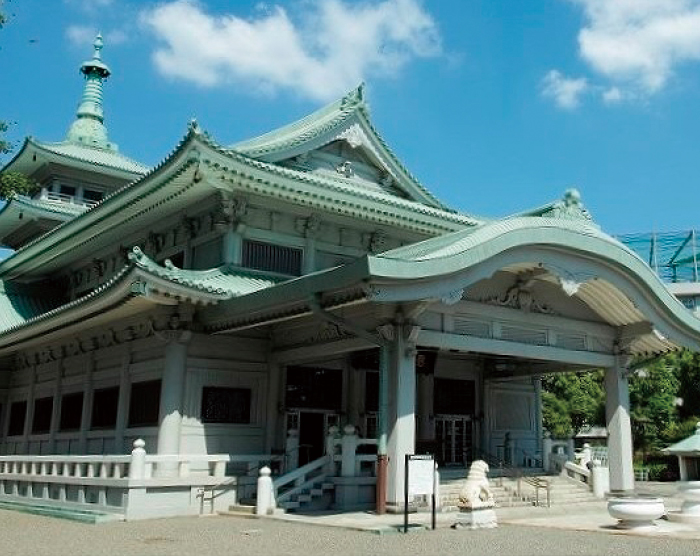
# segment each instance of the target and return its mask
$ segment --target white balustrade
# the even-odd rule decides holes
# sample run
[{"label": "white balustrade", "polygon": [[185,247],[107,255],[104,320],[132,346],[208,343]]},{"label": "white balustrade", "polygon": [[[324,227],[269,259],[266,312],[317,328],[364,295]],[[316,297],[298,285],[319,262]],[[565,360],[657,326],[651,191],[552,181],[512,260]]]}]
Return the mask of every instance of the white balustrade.
[{"label": "white balustrade", "polygon": [[[207,455],[150,455],[146,453],[144,440],[139,439],[134,442],[134,448],[131,455],[86,456],[54,455],[34,456],[26,455],[0,456],[0,498],[5,497],[35,499],[83,505],[107,506],[109,489],[117,489],[123,493],[132,488],[147,488],[154,489],[175,483],[183,487],[206,484],[211,486],[225,479],[226,466],[230,459],[229,454]],[[153,470],[160,464],[172,464],[178,471],[177,476],[164,481],[153,477]],[[247,456],[252,461],[270,460],[270,456]],[[114,497],[123,502],[123,496]]]}]

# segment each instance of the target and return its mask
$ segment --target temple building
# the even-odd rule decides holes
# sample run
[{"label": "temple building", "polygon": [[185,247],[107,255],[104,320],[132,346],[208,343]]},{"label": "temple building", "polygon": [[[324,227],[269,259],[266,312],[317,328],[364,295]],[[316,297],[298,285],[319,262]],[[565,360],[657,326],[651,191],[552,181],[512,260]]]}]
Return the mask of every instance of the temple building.
[{"label": "temple building", "polygon": [[[109,141],[102,108],[104,82],[111,70],[101,59],[102,40],[98,36],[93,57],[80,67],[87,82],[76,118],[62,143],[44,143],[30,137],[3,170],[25,173],[40,185],[35,195],[13,197],[0,212],[0,244],[15,250],[0,266],[0,499],[79,507],[94,506],[132,518],[193,512],[206,501],[212,507],[253,497],[261,465],[271,466],[279,505],[294,508],[322,499],[335,508],[403,507],[405,454],[433,452],[441,468],[464,465],[474,458],[499,458],[519,467],[541,467],[543,439],[539,376],[551,372],[604,368],[611,490],[634,490],[627,376],[631,359],[682,348],[700,349],[700,321],[685,308],[638,255],[599,229],[574,189],[538,209],[488,221],[445,206],[410,173],[373,126],[363,86],[295,123],[232,145],[220,145],[193,121],[170,154],[151,169],[125,156]],[[353,460],[346,453],[345,436],[353,437]]]}]

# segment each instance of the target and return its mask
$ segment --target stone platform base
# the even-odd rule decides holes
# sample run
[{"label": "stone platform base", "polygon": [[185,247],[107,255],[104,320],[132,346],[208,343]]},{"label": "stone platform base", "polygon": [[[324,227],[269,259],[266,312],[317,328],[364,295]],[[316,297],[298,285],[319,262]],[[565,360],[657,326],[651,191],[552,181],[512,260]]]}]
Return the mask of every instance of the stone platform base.
[{"label": "stone platform base", "polygon": [[666,514],[668,521],[672,522],[683,523],[693,525],[700,526],[700,515],[696,514],[686,513],[681,512],[683,511],[670,511]]},{"label": "stone platform base", "polygon": [[495,512],[491,507],[486,509],[481,509],[464,511],[460,511],[457,515],[457,519],[451,528],[458,529],[464,528],[469,529],[492,528],[497,527],[497,520]]}]

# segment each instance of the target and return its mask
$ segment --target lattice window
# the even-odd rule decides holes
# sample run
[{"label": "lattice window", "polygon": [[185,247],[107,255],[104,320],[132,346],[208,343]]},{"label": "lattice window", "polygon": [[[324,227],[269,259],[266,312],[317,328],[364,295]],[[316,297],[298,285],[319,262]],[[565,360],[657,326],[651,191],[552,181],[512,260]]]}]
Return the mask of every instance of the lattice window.
[{"label": "lattice window", "polygon": [[297,276],[301,274],[302,268],[302,259],[303,251],[298,248],[277,245],[256,241],[246,240],[243,242],[242,265],[249,268],[277,273]]}]

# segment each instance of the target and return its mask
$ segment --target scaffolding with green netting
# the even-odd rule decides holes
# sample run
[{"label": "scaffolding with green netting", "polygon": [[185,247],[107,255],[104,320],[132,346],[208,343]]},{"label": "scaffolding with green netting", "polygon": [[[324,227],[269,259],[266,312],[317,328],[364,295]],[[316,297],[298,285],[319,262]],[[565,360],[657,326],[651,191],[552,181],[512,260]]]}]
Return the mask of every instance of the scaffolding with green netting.
[{"label": "scaffolding with green netting", "polygon": [[635,234],[628,234],[616,236],[618,240],[634,251],[651,266],[664,281],[669,283],[686,282],[700,282],[699,271],[700,255],[698,251],[700,238],[696,229],[674,232],[655,232]]}]

